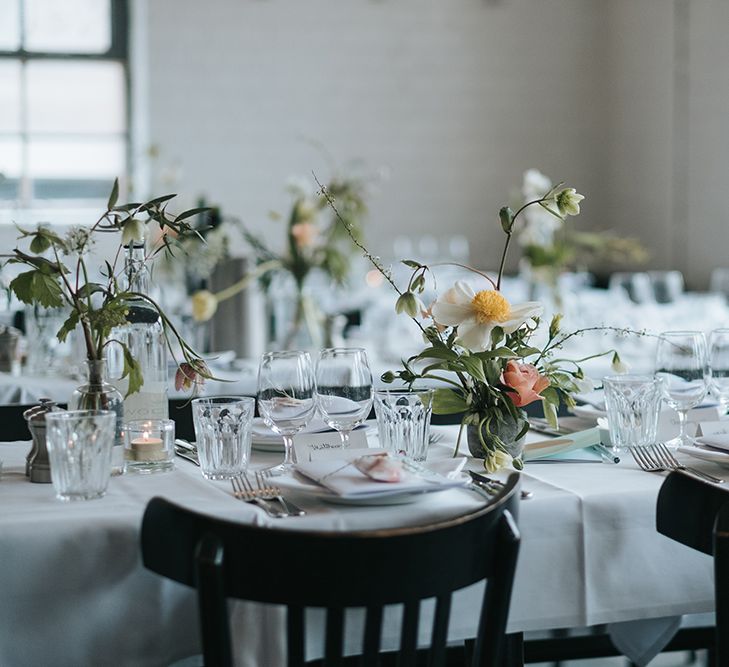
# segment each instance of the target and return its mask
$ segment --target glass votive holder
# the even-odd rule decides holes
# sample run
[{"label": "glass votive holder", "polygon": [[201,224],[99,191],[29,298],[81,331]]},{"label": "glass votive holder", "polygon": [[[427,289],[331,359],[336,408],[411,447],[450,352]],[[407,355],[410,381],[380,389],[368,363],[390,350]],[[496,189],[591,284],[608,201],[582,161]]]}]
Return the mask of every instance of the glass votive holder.
[{"label": "glass votive holder", "polygon": [[426,388],[409,390],[376,390],[374,404],[377,421],[380,446],[394,453],[404,455],[416,461],[426,461],[429,440],[434,390]]},{"label": "glass votive holder", "polygon": [[174,460],[175,422],[170,419],[149,419],[145,420],[130,420],[124,426],[125,452],[124,450],[125,471],[145,474],[168,471],[174,469]]},{"label": "glass votive holder", "polygon": [[96,410],[53,411],[46,414],[46,439],[53,485],[58,499],[65,501],[97,499],[105,494],[111,473],[111,456],[115,433],[116,413],[112,411]]}]

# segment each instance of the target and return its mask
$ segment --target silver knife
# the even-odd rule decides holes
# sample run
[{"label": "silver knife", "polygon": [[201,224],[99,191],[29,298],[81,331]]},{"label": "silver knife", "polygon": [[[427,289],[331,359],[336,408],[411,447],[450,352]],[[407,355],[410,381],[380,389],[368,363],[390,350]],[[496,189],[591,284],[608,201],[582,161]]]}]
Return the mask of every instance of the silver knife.
[{"label": "silver knife", "polygon": [[[494,486],[499,487],[505,486],[505,482],[484,476],[468,469],[468,473],[471,477],[473,482],[481,485],[487,488],[489,487],[493,489]],[[526,500],[533,497],[533,493],[529,491],[520,490],[521,499]]]},{"label": "silver knife", "polygon": [[200,465],[197,454],[191,451],[185,449],[179,446],[175,446],[175,451],[176,455],[195,464],[198,468]]}]

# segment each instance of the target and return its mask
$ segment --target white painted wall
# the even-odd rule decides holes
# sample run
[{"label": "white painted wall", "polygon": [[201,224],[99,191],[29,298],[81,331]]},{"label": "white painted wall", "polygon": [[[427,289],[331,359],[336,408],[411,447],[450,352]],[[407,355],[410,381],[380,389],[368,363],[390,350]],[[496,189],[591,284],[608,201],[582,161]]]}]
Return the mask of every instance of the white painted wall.
[{"label": "white painted wall", "polygon": [[[288,208],[284,184],[291,174],[330,176],[332,162],[341,167],[359,158],[373,173],[382,168],[390,174],[372,198],[368,238],[374,252],[387,256],[394,235],[466,233],[470,238],[474,263],[493,268],[502,242],[494,216],[527,167],[535,166],[574,185],[587,196],[579,224],[637,235],[653,250],[652,266],[681,268],[693,287],[705,287],[712,266],[729,266],[725,185],[729,171],[729,44],[724,35],[729,19],[727,0],[261,0],[132,0],[134,183],[138,195],[170,190],[173,185],[191,203],[202,193],[277,242],[281,230],[267,219],[268,210]],[[16,232],[0,224],[0,248],[12,248]],[[150,166],[144,154],[152,143],[160,149],[160,158]],[[332,160],[312,146],[313,142],[325,147]]]},{"label": "white painted wall", "polygon": [[179,191],[195,196],[201,193],[278,241],[282,234],[266,219],[269,209],[283,210],[289,205],[283,186],[289,175],[316,172],[325,179],[332,172],[326,156],[311,145],[321,144],[338,166],[359,158],[374,172],[382,167],[389,175],[372,199],[368,240],[375,254],[388,255],[394,233],[413,235],[427,231],[441,237],[453,232],[469,235],[475,263],[494,267],[503,241],[495,216],[526,168],[534,166],[575,185],[590,198],[584,209],[584,223],[597,222],[607,198],[603,192],[606,114],[604,13],[601,0],[449,0],[355,0],[351,2],[279,0],[150,0],[141,11],[147,14],[147,100],[139,100],[148,111],[148,138],[161,149],[160,165],[182,164]]}]

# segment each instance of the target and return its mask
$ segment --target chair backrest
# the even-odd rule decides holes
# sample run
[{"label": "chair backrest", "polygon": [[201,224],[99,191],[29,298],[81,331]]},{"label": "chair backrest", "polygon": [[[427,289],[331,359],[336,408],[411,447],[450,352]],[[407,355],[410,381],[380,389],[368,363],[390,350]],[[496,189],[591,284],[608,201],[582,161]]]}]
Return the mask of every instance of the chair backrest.
[{"label": "chair backrest", "polygon": [[342,661],[344,614],[348,607],[366,608],[366,617],[362,651],[365,665],[378,665],[384,605],[403,603],[400,651],[401,666],[415,665],[420,600],[436,598],[430,653],[431,665],[444,665],[451,592],[487,578],[472,665],[502,666],[501,653],[520,538],[514,520],[518,499],[518,474],[512,475],[502,491],[489,505],[471,514],[438,524],[401,529],[352,532],[323,532],[255,527],[202,515],[157,497],[149,502],[144,516],[141,536],[144,566],[160,575],[197,588],[205,665],[231,665],[231,653],[226,601],[228,597],[287,606],[288,665],[304,665],[305,641],[304,608],[313,607],[326,608],[325,665],[337,665]]},{"label": "chair backrest", "polygon": [[0,436],[0,441],[5,442],[21,440],[30,440],[31,436],[25,419],[23,413],[33,405],[9,404],[0,405]]},{"label": "chair backrest", "polygon": [[680,472],[673,472],[668,476],[659,493],[657,509],[657,528],[659,532],[685,545],[714,557],[716,613],[716,665],[729,665],[729,489],[705,482]]}]

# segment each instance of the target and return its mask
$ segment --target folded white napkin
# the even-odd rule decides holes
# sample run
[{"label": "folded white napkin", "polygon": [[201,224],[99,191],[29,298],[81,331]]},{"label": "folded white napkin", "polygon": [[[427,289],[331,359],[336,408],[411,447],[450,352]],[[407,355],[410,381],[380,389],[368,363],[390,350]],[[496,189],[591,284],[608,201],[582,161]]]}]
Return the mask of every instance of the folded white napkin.
[{"label": "folded white napkin", "polygon": [[329,459],[300,463],[295,466],[297,471],[342,497],[374,497],[406,492],[428,492],[453,487],[462,486],[469,481],[460,474],[467,457],[457,457],[429,462],[429,467],[417,472],[406,472],[404,479],[399,482],[379,482],[370,478],[355,468],[352,459]]},{"label": "folded white napkin", "polygon": [[729,434],[715,434],[713,435],[709,435],[696,438],[696,442],[702,445],[704,445],[718,449],[729,451]]}]

